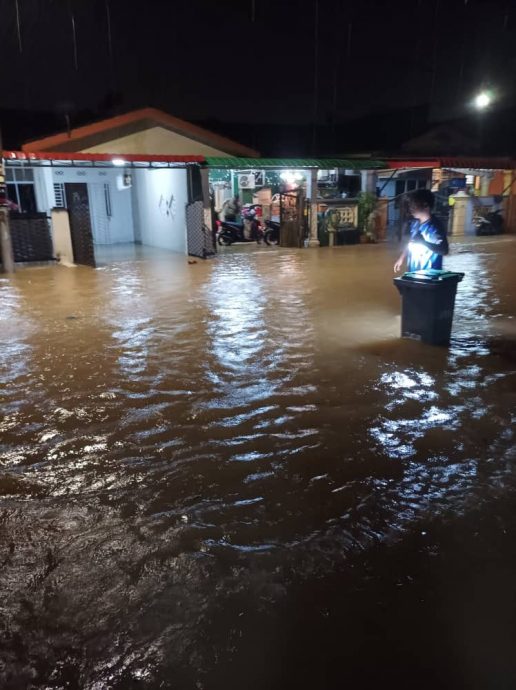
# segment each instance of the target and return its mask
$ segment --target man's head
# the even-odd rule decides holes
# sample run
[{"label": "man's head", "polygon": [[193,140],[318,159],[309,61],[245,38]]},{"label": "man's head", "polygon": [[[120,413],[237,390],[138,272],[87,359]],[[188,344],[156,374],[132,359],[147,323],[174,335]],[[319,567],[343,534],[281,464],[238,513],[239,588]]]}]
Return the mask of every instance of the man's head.
[{"label": "man's head", "polygon": [[418,220],[426,220],[431,213],[435,202],[434,194],[430,191],[426,189],[420,189],[412,192],[408,195],[408,204],[411,215]]}]

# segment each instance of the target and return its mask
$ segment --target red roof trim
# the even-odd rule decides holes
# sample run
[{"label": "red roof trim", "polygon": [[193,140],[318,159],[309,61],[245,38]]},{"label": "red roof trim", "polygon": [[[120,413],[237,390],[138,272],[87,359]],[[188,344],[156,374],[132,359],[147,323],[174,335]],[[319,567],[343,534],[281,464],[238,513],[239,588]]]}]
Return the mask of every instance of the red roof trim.
[{"label": "red roof trim", "polygon": [[437,168],[441,167],[439,160],[388,160],[388,168],[393,170],[397,169],[408,168]]},{"label": "red roof trim", "polygon": [[79,142],[81,139],[142,120],[151,120],[168,128],[191,136],[212,146],[236,155],[247,157],[259,157],[258,152],[222,136],[153,108],[144,108],[118,116],[96,122],[89,125],[73,129],[69,132],[62,132],[56,135],[26,143],[22,147],[23,151],[41,151],[51,150],[55,147],[75,141]]},{"label": "red roof trim", "polygon": [[479,169],[510,169],[514,168],[515,161],[507,157],[502,157],[498,158],[494,157],[440,157],[441,167]]},{"label": "red roof trim", "polygon": [[467,157],[456,156],[458,157],[440,157],[436,159],[411,159],[409,160],[387,159],[389,169],[414,168],[453,168],[476,169],[489,169],[493,170],[512,169],[516,166],[516,161],[512,159],[504,157],[497,158]]},{"label": "red roof trim", "polygon": [[57,160],[110,162],[117,159],[132,162],[180,163],[205,163],[205,157],[200,155],[181,156],[167,155],[121,154],[92,153],[70,152],[42,152],[38,151],[34,152],[24,151],[4,151],[3,155],[6,160]]}]

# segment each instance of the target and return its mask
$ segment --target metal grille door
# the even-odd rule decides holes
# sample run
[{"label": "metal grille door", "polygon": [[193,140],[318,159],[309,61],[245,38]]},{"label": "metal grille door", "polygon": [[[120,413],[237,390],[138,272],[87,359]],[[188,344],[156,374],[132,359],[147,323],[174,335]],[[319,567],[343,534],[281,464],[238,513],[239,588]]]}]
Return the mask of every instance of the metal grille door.
[{"label": "metal grille door", "polygon": [[71,237],[75,263],[95,267],[95,258],[89,204],[87,184],[83,183],[65,183],[67,207],[69,212],[70,227]]}]

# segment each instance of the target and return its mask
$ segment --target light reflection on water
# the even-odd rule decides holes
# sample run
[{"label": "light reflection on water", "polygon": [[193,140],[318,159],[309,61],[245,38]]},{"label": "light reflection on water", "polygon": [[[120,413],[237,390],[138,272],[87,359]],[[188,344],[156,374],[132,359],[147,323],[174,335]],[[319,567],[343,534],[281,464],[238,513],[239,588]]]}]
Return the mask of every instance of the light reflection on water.
[{"label": "light reflection on water", "polygon": [[[83,668],[82,687],[124,687],[143,678],[164,679],[169,657],[176,673],[197,647],[195,666],[209,672],[218,653],[229,662],[238,656],[239,642],[226,643],[250,609],[249,601],[221,622],[217,616],[248,590],[270,616],[290,581],[325,577],[381,543],[396,544],[421,523],[439,517],[463,514],[471,503],[486,505],[493,493],[512,489],[514,375],[513,338],[515,242],[464,245],[448,261],[448,267],[467,273],[458,293],[453,339],[449,350],[399,340],[399,301],[392,283],[392,256],[383,246],[309,251],[234,248],[212,261],[190,266],[172,255],[108,266],[101,271],[54,269],[20,271],[13,280],[0,281],[2,407],[0,457],[8,475],[1,485],[9,520],[5,538],[15,544],[15,556],[8,562],[5,589],[10,605],[9,622],[22,630],[27,650],[38,641],[43,667],[63,680],[66,669]],[[100,641],[89,662],[79,661],[75,651],[94,630]],[[202,620],[205,629],[215,626],[214,639],[202,642],[192,620]],[[60,649],[54,621],[70,634],[67,650]],[[37,628],[25,617],[24,596],[39,616]]]}]

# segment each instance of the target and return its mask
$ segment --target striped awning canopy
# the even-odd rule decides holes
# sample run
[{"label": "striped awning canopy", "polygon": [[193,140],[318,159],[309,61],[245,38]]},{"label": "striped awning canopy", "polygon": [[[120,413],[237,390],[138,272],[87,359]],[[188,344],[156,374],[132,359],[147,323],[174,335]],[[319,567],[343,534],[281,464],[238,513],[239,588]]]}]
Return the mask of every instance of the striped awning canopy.
[{"label": "striped awning canopy", "polygon": [[387,164],[383,161],[373,160],[366,158],[343,159],[337,158],[252,158],[230,157],[214,157],[206,156],[206,165],[210,168],[239,169],[262,169],[266,168],[271,169],[350,169],[356,170],[385,168]]}]

